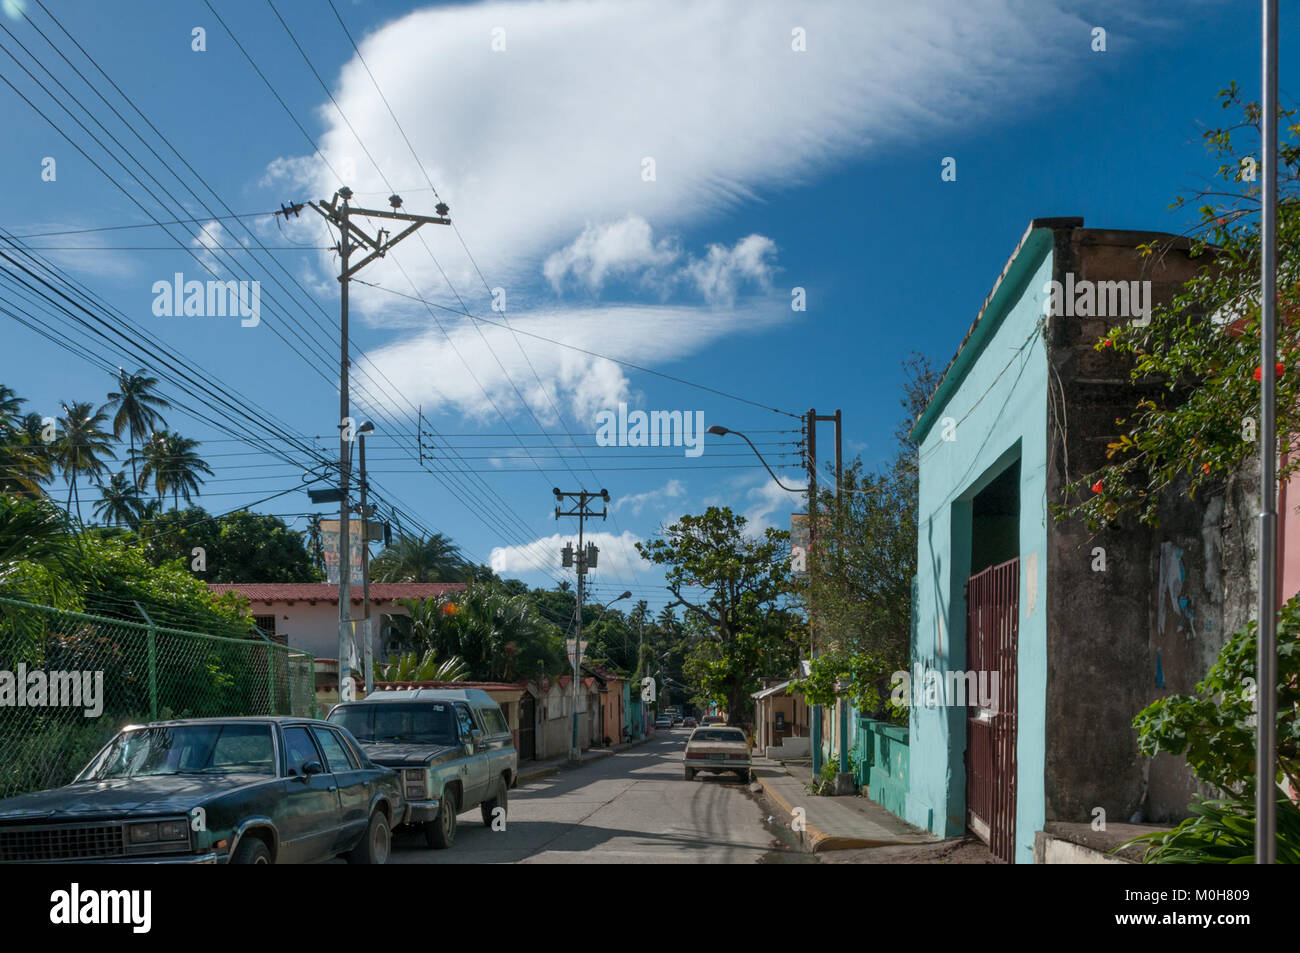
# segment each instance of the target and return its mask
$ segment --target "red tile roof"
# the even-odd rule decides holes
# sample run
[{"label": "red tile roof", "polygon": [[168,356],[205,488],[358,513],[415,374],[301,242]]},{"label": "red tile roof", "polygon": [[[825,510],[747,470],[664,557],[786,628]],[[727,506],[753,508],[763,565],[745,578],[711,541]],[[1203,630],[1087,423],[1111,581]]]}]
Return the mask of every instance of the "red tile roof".
[{"label": "red tile roof", "polygon": [[[210,590],[219,595],[229,592],[238,592],[253,602],[325,601],[338,604],[338,585],[328,583],[230,583],[226,584],[209,584]],[[466,588],[466,583],[372,583],[370,587],[371,602],[384,602],[402,598],[427,598],[462,591]],[[354,584],[351,591],[351,603],[359,605],[362,601],[362,586]]]}]

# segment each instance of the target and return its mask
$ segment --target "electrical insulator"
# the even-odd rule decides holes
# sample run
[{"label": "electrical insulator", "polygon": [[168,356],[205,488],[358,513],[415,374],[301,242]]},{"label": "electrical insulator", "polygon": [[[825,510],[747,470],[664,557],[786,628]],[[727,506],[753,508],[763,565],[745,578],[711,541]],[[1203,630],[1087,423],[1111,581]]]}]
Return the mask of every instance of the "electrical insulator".
[{"label": "electrical insulator", "polygon": [[573,565],[573,548],[571,544],[567,544],[561,549],[562,564],[562,568],[571,568]]},{"label": "electrical insulator", "polygon": [[588,543],[586,547],[586,561],[585,559],[586,568],[593,569],[597,567],[597,561],[598,547],[592,543]]}]

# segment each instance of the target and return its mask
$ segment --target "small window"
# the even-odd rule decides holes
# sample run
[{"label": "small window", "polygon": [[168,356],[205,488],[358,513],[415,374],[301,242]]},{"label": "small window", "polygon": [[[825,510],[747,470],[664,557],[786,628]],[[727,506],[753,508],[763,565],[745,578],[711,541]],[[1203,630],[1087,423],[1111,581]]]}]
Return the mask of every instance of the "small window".
[{"label": "small window", "polygon": [[468,707],[462,704],[457,704],[455,707],[461,742],[467,742],[472,738],[471,732],[477,727]]},{"label": "small window", "polygon": [[509,729],[505,719],[498,707],[479,709],[479,714],[486,727],[488,734],[497,735],[508,733]]},{"label": "small window", "polygon": [[333,731],[313,727],[310,731],[326,757],[326,770],[335,773],[358,767],[349,756],[346,749],[338,735]]},{"label": "small window", "polygon": [[286,758],[289,776],[299,776],[303,774],[304,765],[313,761],[324,763],[323,758],[313,741],[306,727],[300,726],[285,728],[284,733],[287,747]]},{"label": "small window", "polygon": [[273,614],[269,615],[256,615],[253,619],[255,627],[260,630],[265,637],[271,641],[280,644],[285,644],[286,640],[284,636],[277,636],[276,629],[276,616]]}]

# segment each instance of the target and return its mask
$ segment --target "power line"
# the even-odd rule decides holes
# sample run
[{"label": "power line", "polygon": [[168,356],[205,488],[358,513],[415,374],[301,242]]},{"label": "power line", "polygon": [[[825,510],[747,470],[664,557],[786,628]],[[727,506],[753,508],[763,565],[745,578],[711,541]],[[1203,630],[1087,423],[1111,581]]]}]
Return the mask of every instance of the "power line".
[{"label": "power line", "polygon": [[[167,143],[168,147],[171,148],[172,152],[176,154],[183,164],[185,164],[188,169],[197,176],[202,183],[208,188],[208,190],[218,197],[218,201],[220,201],[219,194],[214,191],[207,183],[203,181],[202,177],[198,175],[198,174],[189,163],[185,161],[183,156],[180,155],[172,144],[166,140],[152,123],[148,119],[148,118],[141,113],[138,107],[134,103],[130,101],[130,97],[125,94],[117,84],[112,81],[111,77],[108,77],[107,75],[98,64],[94,62],[93,58],[89,56],[89,55],[81,45],[71,36],[63,25],[57,21],[57,19],[52,16],[49,12],[47,8],[46,9],[42,3],[42,9],[45,10],[47,16],[50,16],[51,18],[69,38],[82,52],[92,63],[95,67],[101,74],[105,76],[105,77],[114,88],[118,91],[119,95],[122,95],[125,100],[130,104],[132,109],[134,109],[137,114],[141,116],[141,117],[160,138]],[[468,502],[462,497],[460,495],[451,484],[448,484],[444,481],[440,479],[440,482],[444,482],[444,483],[453,494],[455,496],[456,496],[472,510],[475,511],[478,516],[482,519],[485,518],[481,507],[475,507],[474,504]],[[290,278],[298,288],[304,292],[310,299],[311,295],[306,292],[306,289],[303,289],[300,283],[298,282],[290,276]],[[515,519],[519,521],[521,526],[523,525],[522,520],[519,520],[518,514],[513,513],[509,507],[507,503],[504,508],[509,512],[511,512]],[[157,152],[150,147],[146,144],[146,145],[154,155],[156,159],[157,158],[162,161],[160,156],[158,156]],[[89,82],[85,80],[85,77],[77,70],[79,77],[80,75],[84,83],[86,81],[88,86],[91,86],[92,90],[94,89],[93,85],[89,84]],[[486,515],[489,520],[495,518],[495,514],[490,512]],[[130,127],[129,123],[126,123],[125,119],[124,119],[114,110],[115,114],[118,115],[119,119],[122,119],[123,123]],[[491,490],[491,488],[486,484],[484,484],[484,488],[490,492],[495,494],[495,491]],[[61,51],[58,51],[56,46],[55,48],[56,50],[66,63],[68,59],[62,55]],[[195,194],[193,190],[189,190],[191,195],[195,196],[195,199],[201,202]],[[49,39],[42,33],[42,37],[46,40],[47,43],[50,43]],[[96,166],[101,172],[105,171],[96,163],[93,163],[97,165]],[[26,100],[26,97],[22,97],[31,105],[35,108],[34,104],[31,104],[30,100]],[[107,178],[108,177],[110,181],[114,181],[111,176],[109,176],[105,173]],[[313,342],[304,342],[310,349],[310,343],[315,343]],[[507,530],[505,535],[508,537],[512,534]],[[85,108],[78,100],[78,105],[84,109]],[[321,373],[319,368],[314,368],[317,373]],[[99,94],[96,89],[97,96],[98,94],[102,100],[103,98],[102,94]],[[82,125],[83,130],[88,132],[83,125],[78,122],[79,125]],[[82,151],[83,155],[85,155],[84,150],[82,150],[78,147],[79,151]],[[28,73],[29,77],[31,76],[30,71],[24,71]],[[283,267],[277,264],[277,267],[280,267],[283,271]],[[273,87],[271,87],[273,93],[275,92]],[[360,388],[358,389],[364,392],[364,389]],[[328,361],[328,355],[325,355],[325,356]],[[107,104],[111,107],[109,108],[112,109],[111,104]],[[138,177],[135,181],[139,182]],[[192,256],[194,253],[192,250],[191,252]],[[139,134],[137,133],[137,137],[139,138]],[[317,306],[319,309],[319,305],[317,302]],[[73,67],[75,72],[76,67]],[[327,167],[329,162],[326,162]],[[65,138],[67,138],[66,133],[65,134]],[[133,174],[132,176],[134,179],[135,177]],[[30,19],[27,21],[30,23]],[[174,171],[172,175],[175,175]],[[179,176],[177,176],[179,182]],[[121,188],[120,184],[118,188]],[[255,238],[256,240],[256,236],[252,236]],[[201,261],[200,264],[204,264]],[[317,322],[317,323],[319,327],[319,322]],[[375,416],[381,416],[376,414]],[[399,427],[394,429],[400,429]],[[66,108],[65,106],[65,111],[67,111]],[[39,108],[37,111],[40,112]],[[165,161],[163,164],[166,165]],[[381,376],[383,376],[382,373],[381,371]],[[215,16],[215,12],[213,10],[214,14]],[[218,17],[219,21],[221,19]],[[265,82],[265,78],[263,76],[264,80]],[[12,85],[10,83],[11,87],[12,89]],[[47,120],[48,122],[48,118],[46,116]],[[73,143],[75,147],[75,145],[77,144]],[[324,313],[322,309],[322,314]],[[324,378],[327,380],[329,378]],[[36,29],[39,31],[39,28]],[[19,95],[21,96],[21,92]],[[92,138],[94,138],[93,136],[92,134]],[[89,160],[93,162],[93,160]],[[136,203],[137,205],[140,203]],[[232,36],[233,39],[233,33]],[[53,44],[50,45],[53,46]],[[310,136],[309,139],[310,142]],[[321,376],[324,377],[324,375]],[[504,503],[504,501],[501,502]],[[296,123],[296,118],[295,121]],[[155,181],[156,183],[156,178]],[[259,243],[260,245],[260,240]],[[206,269],[209,270],[211,269]]]}]

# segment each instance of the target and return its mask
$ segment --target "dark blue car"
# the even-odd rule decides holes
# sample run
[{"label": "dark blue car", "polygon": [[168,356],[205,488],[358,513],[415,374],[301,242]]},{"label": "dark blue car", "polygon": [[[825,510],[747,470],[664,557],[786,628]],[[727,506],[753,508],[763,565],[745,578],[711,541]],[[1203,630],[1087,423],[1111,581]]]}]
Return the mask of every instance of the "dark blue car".
[{"label": "dark blue car", "polygon": [[387,863],[393,827],[405,820],[406,807],[397,773],[372,763],[347,730],[320,720],[288,717],[173,720],[123,728],[71,783],[62,787],[0,800],[0,863],[103,862],[228,863],[313,863],[342,855],[354,863]]}]

